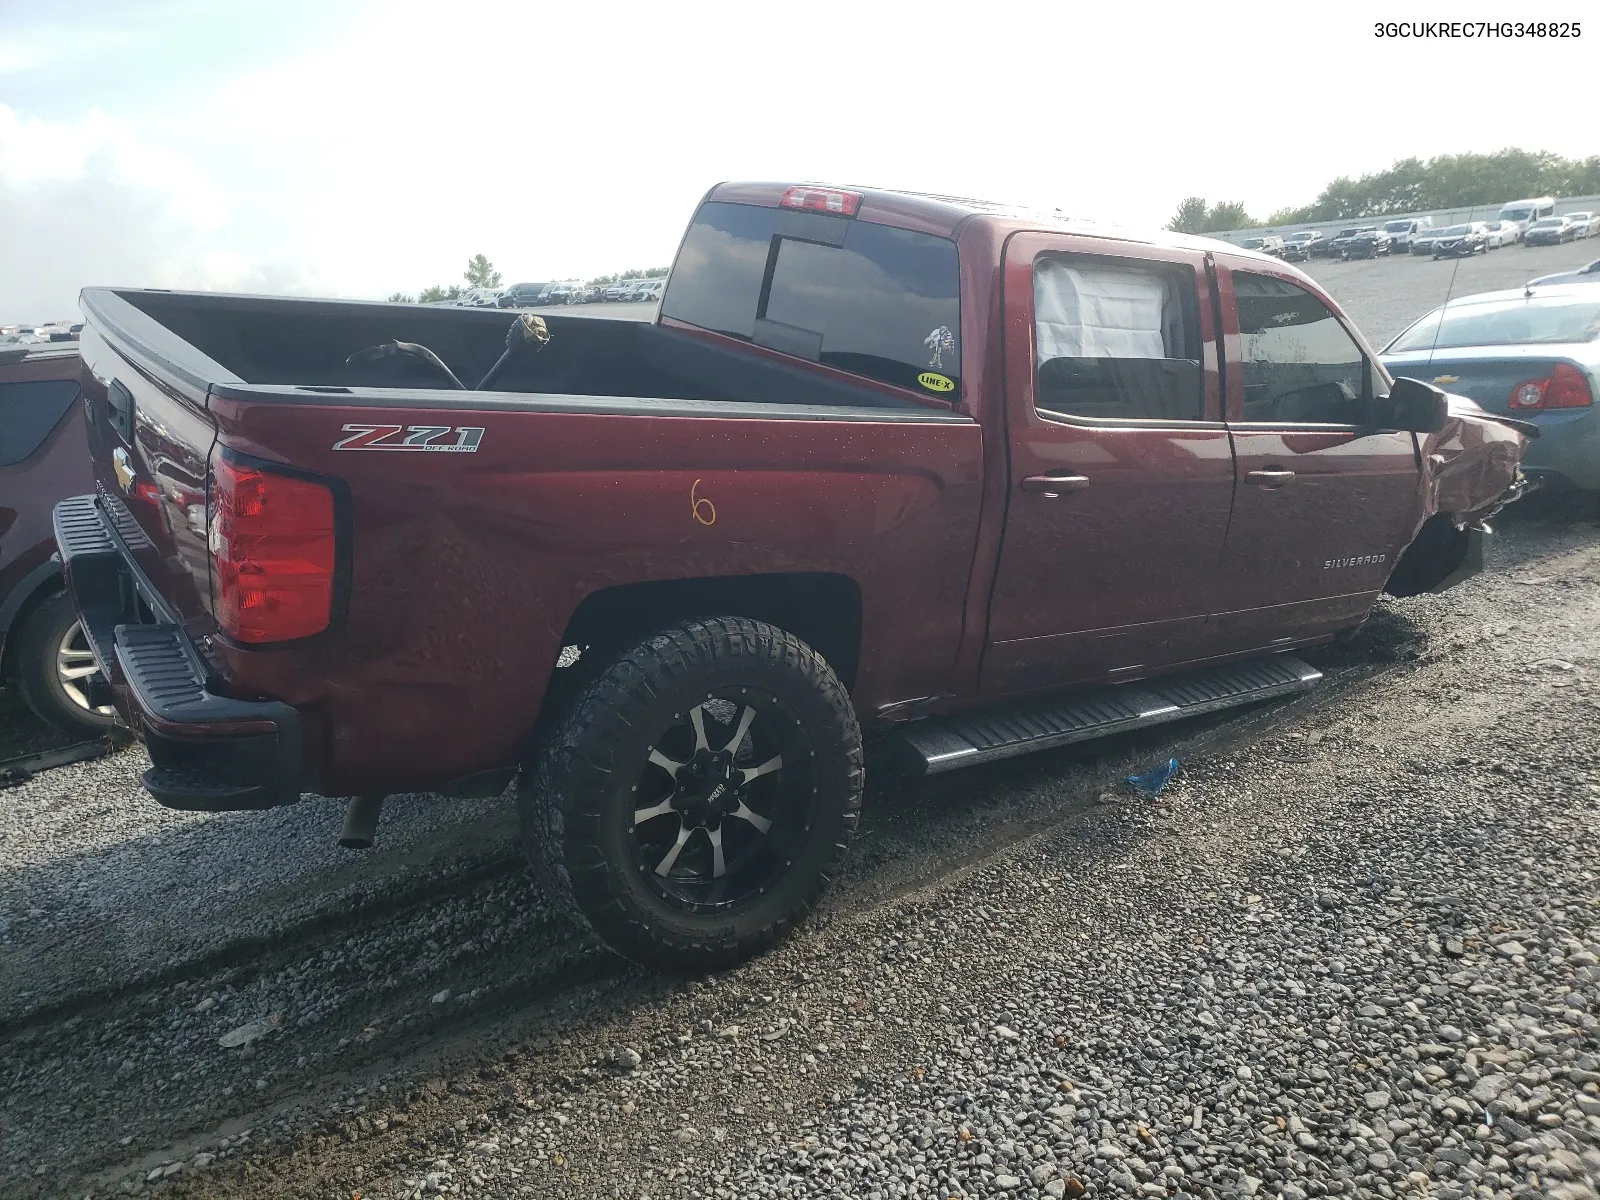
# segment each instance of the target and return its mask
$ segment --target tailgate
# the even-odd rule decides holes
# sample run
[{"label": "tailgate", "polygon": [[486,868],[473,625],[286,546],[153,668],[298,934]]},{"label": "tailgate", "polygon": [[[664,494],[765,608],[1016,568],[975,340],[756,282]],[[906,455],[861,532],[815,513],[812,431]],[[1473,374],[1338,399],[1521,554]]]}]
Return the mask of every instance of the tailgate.
[{"label": "tailgate", "polygon": [[190,630],[210,631],[210,585],[206,538],[207,459],[215,439],[214,423],[206,410],[206,384],[177,370],[139,336],[128,336],[120,326],[101,328],[93,310],[81,338],[84,401],[97,494],[130,555],[171,612]]}]

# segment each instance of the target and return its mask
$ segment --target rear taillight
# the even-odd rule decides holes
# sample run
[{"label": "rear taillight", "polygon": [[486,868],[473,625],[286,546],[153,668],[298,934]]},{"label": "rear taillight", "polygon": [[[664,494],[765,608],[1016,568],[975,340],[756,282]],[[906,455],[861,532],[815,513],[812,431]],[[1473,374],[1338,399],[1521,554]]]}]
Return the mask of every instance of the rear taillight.
[{"label": "rear taillight", "polygon": [[213,459],[208,513],[214,611],[220,630],[237,641],[254,644],[301,638],[324,631],[330,623],[333,602],[336,542],[333,491],[318,482],[238,463],[220,455]]},{"label": "rear taillight", "polygon": [[1592,406],[1593,398],[1587,377],[1570,363],[1557,363],[1549,377],[1522,381],[1511,390],[1508,407],[1521,411],[1577,408]]},{"label": "rear taillight", "polygon": [[803,209],[853,217],[857,212],[861,197],[855,193],[829,189],[796,186],[788,188],[782,196],[780,203],[784,208]]}]

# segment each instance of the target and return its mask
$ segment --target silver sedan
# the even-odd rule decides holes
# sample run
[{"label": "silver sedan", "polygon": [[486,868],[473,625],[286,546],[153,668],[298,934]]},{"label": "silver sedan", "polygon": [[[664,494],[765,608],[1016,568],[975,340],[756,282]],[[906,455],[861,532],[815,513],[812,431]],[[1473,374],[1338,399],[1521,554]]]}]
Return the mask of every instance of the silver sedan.
[{"label": "silver sedan", "polygon": [[1456,299],[1422,317],[1393,340],[1380,355],[1392,375],[1416,378],[1471,399],[1486,410],[1530,421],[1539,427],[1539,437],[1528,446],[1522,464],[1528,475],[1591,492],[1600,492],[1600,417],[1595,406],[1600,390],[1600,288],[1588,283],[1565,283],[1486,293]]}]

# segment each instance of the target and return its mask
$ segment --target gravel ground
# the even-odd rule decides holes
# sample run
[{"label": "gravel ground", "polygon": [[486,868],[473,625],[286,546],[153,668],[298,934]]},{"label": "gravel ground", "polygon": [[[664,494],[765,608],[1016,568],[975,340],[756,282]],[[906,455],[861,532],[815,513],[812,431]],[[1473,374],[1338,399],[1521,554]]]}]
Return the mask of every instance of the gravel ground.
[{"label": "gravel ground", "polygon": [[[334,809],[204,819],[129,802],[139,751],[43,777],[7,794],[1,870],[0,1193],[10,1197],[156,1191],[199,1196],[812,1196],[1164,1194],[1394,1194],[1475,1195],[1589,1187],[1600,1108],[1597,833],[1600,757],[1592,734],[1600,644],[1597,530],[1536,506],[1504,526],[1496,572],[1443,596],[1383,606],[1356,647],[1320,660],[1332,682],[1303,702],[913,785],[876,766],[861,843],[819,919],[774,955],[716,978],[680,984],[626,969],[553,922],[517,860],[505,804],[451,811],[417,797],[401,803],[375,855],[336,857]],[[1110,783],[1176,746],[1187,767],[1155,806]],[[39,816],[79,849],[39,860]]]}]

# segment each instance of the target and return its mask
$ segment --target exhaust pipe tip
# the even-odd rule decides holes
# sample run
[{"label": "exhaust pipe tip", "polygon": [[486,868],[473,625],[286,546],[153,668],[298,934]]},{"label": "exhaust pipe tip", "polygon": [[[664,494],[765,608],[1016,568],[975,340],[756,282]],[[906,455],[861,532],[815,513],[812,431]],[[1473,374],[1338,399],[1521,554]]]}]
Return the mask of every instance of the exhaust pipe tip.
[{"label": "exhaust pipe tip", "polygon": [[371,849],[375,843],[376,830],[385,798],[384,795],[352,797],[348,804],[343,828],[337,842],[341,847],[353,850]]}]

